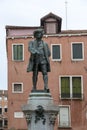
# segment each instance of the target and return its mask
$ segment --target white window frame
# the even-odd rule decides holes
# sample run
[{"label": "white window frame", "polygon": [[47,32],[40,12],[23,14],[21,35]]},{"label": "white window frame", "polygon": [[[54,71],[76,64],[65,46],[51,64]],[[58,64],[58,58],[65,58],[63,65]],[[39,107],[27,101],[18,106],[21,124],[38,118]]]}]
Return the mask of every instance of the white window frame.
[{"label": "white window frame", "polygon": [[[74,61],[83,61],[84,59],[84,43],[82,42],[71,42],[71,60]],[[73,60],[73,49],[72,45],[75,44],[82,44],[82,58],[80,59],[76,59],[74,58]]]},{"label": "white window frame", "polygon": [[[52,51],[51,56],[52,61],[61,61],[62,59],[62,45],[60,44],[51,44],[51,53]],[[53,55],[52,47],[54,46],[60,46],[60,59],[53,59],[52,55]]]},{"label": "white window frame", "polygon": [[[12,83],[12,93],[23,93],[23,83],[19,82],[16,82]],[[14,84],[21,84],[22,88],[22,90],[20,91],[14,91]]]},{"label": "white window frame", "polygon": [[4,100],[7,101],[7,97],[5,96],[4,95]]},{"label": "white window frame", "polygon": [[2,98],[0,95],[0,100],[1,102]]},{"label": "white window frame", "polygon": [[[70,109],[70,105],[59,105],[59,110],[58,121],[59,127],[64,128],[68,128],[69,127],[70,129],[71,125],[71,118]],[[60,125],[60,109],[62,108],[68,108],[69,112],[68,110],[69,116],[68,114],[69,120],[69,125]],[[66,120],[65,119],[65,121],[66,121]],[[64,121],[64,123],[65,123],[65,122]]]},{"label": "white window frame", "polygon": [[[83,99],[83,76],[81,75],[63,75],[59,76],[59,89],[60,95],[60,99]],[[61,77],[69,77],[70,79],[70,98],[67,98],[63,97],[65,98],[61,97]],[[72,77],[81,77],[81,94],[82,94],[81,98],[75,97],[77,98],[72,97],[73,92],[72,91]]]},{"label": "white window frame", "polygon": [[[13,43],[12,46],[12,61],[18,61],[19,62],[24,61],[24,44],[22,43]],[[23,59],[21,60],[14,60],[13,47],[15,45],[22,45],[23,47]]]}]

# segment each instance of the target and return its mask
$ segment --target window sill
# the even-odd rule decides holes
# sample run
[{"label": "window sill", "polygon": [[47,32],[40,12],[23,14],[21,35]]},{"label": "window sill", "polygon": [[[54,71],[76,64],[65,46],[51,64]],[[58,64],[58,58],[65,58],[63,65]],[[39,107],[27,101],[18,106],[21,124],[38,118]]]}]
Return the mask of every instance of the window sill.
[{"label": "window sill", "polygon": [[73,59],[70,61],[75,62],[80,62],[85,60],[83,59]]},{"label": "window sill", "polygon": [[24,60],[11,60],[14,62],[24,62]]},{"label": "window sill", "polygon": [[72,127],[70,125],[69,127],[59,126],[58,129],[72,129]]},{"label": "window sill", "polygon": [[77,100],[75,101],[80,100],[81,100],[82,102],[83,98],[59,98],[62,100]]},{"label": "window sill", "polygon": [[53,62],[62,62],[62,60],[60,59],[52,59]]}]

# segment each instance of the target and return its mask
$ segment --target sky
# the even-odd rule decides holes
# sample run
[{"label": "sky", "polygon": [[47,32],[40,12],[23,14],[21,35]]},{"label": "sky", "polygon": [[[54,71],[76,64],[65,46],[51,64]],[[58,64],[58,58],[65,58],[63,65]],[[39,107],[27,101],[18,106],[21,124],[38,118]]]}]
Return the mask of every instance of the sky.
[{"label": "sky", "polygon": [[[44,16],[51,12],[58,16],[62,18],[62,30],[83,30],[87,30],[87,15],[86,17],[87,9],[87,0],[0,0],[0,88],[1,90],[8,89],[8,71],[7,67],[8,65],[6,47],[6,31],[5,29],[6,25],[19,26],[40,26],[40,19]],[[66,3],[68,4],[65,4]]]}]

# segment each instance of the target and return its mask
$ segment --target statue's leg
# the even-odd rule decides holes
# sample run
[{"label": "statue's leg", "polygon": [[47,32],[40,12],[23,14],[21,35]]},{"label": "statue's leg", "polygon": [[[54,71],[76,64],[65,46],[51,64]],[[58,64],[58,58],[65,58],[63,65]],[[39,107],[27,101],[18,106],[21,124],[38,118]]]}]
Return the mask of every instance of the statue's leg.
[{"label": "statue's leg", "polygon": [[38,77],[38,66],[34,66],[33,75],[32,79],[33,85],[33,90],[36,90],[37,81]]},{"label": "statue's leg", "polygon": [[41,67],[42,72],[43,76],[44,84],[44,90],[47,90],[48,88],[48,79],[47,68],[46,64],[42,64]]},{"label": "statue's leg", "polygon": [[46,74],[43,75],[44,85],[44,89],[47,90],[48,88],[48,75]]}]

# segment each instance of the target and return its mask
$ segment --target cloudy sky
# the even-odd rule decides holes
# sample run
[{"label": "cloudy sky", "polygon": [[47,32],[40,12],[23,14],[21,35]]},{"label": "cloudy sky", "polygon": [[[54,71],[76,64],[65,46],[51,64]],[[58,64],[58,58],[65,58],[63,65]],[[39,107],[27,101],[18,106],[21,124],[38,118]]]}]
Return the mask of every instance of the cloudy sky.
[{"label": "cloudy sky", "polygon": [[[67,0],[67,3],[66,5],[65,2],[66,0],[0,0],[0,89],[7,89],[7,63],[6,46],[6,38],[5,27],[6,25],[25,26],[39,26],[40,24],[40,19],[44,16],[51,12],[61,17],[62,19],[62,30],[67,30],[86,29],[87,31],[87,14],[86,16],[87,10],[87,0]],[[66,22],[66,15],[67,17],[67,25]],[[67,10],[66,12],[66,8],[67,6]]]}]

